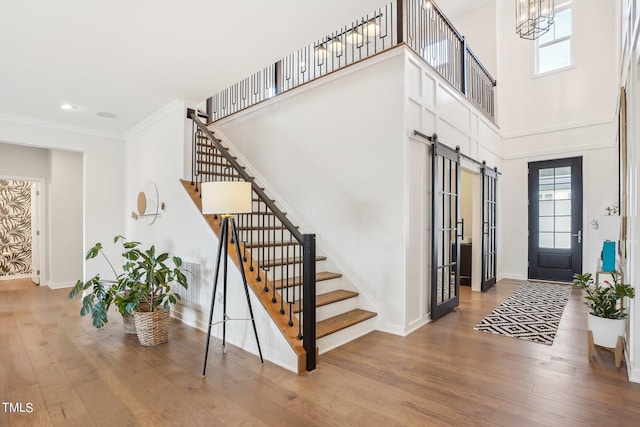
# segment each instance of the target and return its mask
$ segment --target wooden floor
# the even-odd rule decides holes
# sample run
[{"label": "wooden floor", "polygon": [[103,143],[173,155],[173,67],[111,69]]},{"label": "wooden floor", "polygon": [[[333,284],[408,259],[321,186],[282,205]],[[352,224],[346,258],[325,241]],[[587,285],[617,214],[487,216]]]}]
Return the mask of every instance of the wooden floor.
[{"label": "wooden floor", "polygon": [[211,351],[206,380],[200,376],[205,334],[174,321],[169,343],[151,349],[138,345],[135,336],[125,336],[117,315],[104,330],[94,330],[89,319],[78,317],[79,301],[68,301],[65,291],[38,287],[27,281],[0,282],[0,402],[32,404],[33,412],[8,413],[6,404],[0,405],[0,426],[180,426],[519,426],[640,426],[640,384],[628,383],[625,368],[615,369],[612,352],[598,350],[593,364],[587,362],[585,309],[578,290],[574,289],[552,347],[475,331],[472,327],[521,284],[504,281],[485,294],[472,293],[463,286],[461,304],[458,310],[404,338],[376,332],[322,356],[318,370],[300,377],[269,363],[261,365],[257,357],[233,348],[224,356],[217,350]]}]

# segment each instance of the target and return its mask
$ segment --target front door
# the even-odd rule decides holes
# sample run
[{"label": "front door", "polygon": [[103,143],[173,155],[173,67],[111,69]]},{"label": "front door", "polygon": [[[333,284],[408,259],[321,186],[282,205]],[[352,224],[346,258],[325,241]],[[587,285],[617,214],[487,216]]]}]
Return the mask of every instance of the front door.
[{"label": "front door", "polygon": [[529,259],[528,278],[561,281],[571,281],[574,274],[582,273],[582,157],[571,158],[529,163]]}]

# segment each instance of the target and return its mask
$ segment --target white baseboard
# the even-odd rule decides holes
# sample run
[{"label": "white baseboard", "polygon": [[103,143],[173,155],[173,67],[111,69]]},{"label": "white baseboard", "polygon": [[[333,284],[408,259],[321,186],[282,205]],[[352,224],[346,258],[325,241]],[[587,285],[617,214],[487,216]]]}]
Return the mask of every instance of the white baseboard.
[{"label": "white baseboard", "polygon": [[625,347],[625,353],[624,351],[626,366],[627,368],[628,378],[630,382],[639,383],[640,383],[640,367],[634,367],[630,362],[629,357],[629,353]]},{"label": "white baseboard", "polygon": [[18,274],[16,275],[4,276],[0,276],[0,281],[12,280],[21,279],[31,278],[32,277],[31,274]]},{"label": "white baseboard", "polygon": [[52,289],[57,289],[70,288],[74,286],[76,282],[54,282],[48,281],[44,284]]}]

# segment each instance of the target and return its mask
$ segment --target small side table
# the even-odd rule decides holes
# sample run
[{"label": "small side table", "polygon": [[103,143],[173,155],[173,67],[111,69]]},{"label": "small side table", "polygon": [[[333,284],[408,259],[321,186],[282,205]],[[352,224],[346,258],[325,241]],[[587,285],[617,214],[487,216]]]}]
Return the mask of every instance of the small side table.
[{"label": "small side table", "polygon": [[[611,349],[614,353],[615,360],[615,364],[616,368],[620,368],[622,360],[624,347],[624,339],[620,336],[617,340],[616,347]],[[593,359],[595,348],[592,331],[588,329],[588,359],[590,363]],[[605,274],[610,276],[612,272],[606,272],[602,270],[602,260],[599,259],[597,265],[595,280],[595,284],[600,284],[599,278],[600,274]],[[624,273],[616,268],[616,274],[621,282],[624,282]]]},{"label": "small side table", "polygon": [[[600,274],[605,274],[610,276],[612,272],[606,272],[602,270],[602,261],[600,258],[597,263],[595,281],[598,285],[600,283],[599,278]],[[616,266],[616,271],[618,276],[620,280],[620,282],[624,282],[624,273],[617,269],[617,267]]]},{"label": "small side table", "polygon": [[[619,336],[617,340],[616,347],[612,349],[605,347],[601,347],[609,350],[614,352],[614,357],[616,369],[621,367],[624,345],[623,337]],[[591,330],[588,330],[588,361],[592,362],[595,350],[595,346],[593,338],[593,334]]]}]

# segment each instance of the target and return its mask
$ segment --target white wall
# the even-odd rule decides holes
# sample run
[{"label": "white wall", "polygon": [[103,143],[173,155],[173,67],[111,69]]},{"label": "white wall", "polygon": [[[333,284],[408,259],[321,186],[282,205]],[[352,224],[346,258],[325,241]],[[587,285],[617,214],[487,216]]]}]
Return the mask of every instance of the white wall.
[{"label": "white wall", "polygon": [[617,61],[615,25],[615,2],[572,1],[573,27],[572,48],[574,53],[573,68],[539,77],[534,77],[534,42],[519,38],[515,31],[514,16],[514,2],[510,0],[497,0],[497,59],[498,99],[499,113],[498,122],[503,136],[510,137],[525,134],[546,132],[573,126],[586,126],[592,124],[610,124],[616,97],[616,75]]},{"label": "white wall", "polygon": [[[465,37],[466,42],[471,49],[491,75],[496,78],[497,65],[496,52],[497,33],[496,28],[496,0],[475,0],[471,2],[461,11],[459,8],[451,9],[451,5],[455,7],[456,0],[436,0],[436,4],[441,7],[444,13],[461,35]],[[453,13],[448,13],[449,9]]]},{"label": "white wall", "polygon": [[[527,276],[528,237],[527,210],[527,162],[578,156],[583,156],[583,271],[594,271],[600,254],[601,242],[589,223],[604,214],[604,208],[617,201],[617,148],[615,134],[617,124],[614,114],[617,92],[615,65],[617,61],[615,45],[615,2],[573,2],[574,62],[572,68],[543,76],[533,77],[533,42],[519,38],[514,29],[514,6],[512,1],[497,0],[498,32],[498,93],[499,123],[503,139],[504,173],[501,190],[500,217],[520,220],[502,221],[501,237],[505,245],[499,260],[504,276],[524,280]],[[593,22],[598,22],[598,31],[592,31]]]},{"label": "white wall", "polygon": [[[191,144],[190,134],[191,122],[186,119],[186,102],[176,100],[148,118],[125,135],[126,169],[125,207],[127,211],[136,210],[137,195],[151,180],[157,185],[160,202],[166,202],[166,208],[152,225],[149,218],[127,219],[125,236],[129,239],[142,242],[145,248],[155,244],[157,251],[166,251],[187,261],[200,263],[202,267],[202,279],[200,283],[190,282],[190,286],[197,286],[207,304],[200,309],[177,305],[173,314],[188,324],[206,330],[212,290],[218,240],[187,194],[180,182],[182,178],[190,178],[190,167],[184,147]],[[252,295],[252,304],[263,354],[266,359],[292,370],[297,371],[297,358],[280,332],[272,323],[258,299]],[[248,318],[247,306],[239,270],[230,268],[228,306],[230,316],[236,318]],[[250,321],[227,323],[227,341],[257,355],[257,348]],[[221,320],[221,304],[217,304],[214,322]],[[212,340],[210,357],[220,356]],[[221,326],[212,329],[213,336],[221,336]]]},{"label": "white wall", "polygon": [[605,214],[605,208],[617,201],[617,150],[611,146],[601,148],[573,147],[563,152],[522,156],[511,155],[503,162],[503,171],[502,190],[501,217],[509,219],[501,222],[502,226],[500,233],[503,239],[503,250],[500,257],[503,277],[523,280],[527,278],[528,242],[528,179],[527,170],[529,162],[562,158],[583,156],[583,223],[582,227],[583,243],[583,272],[595,272],[602,247],[602,243],[597,230],[592,230],[591,221]]},{"label": "white wall", "polygon": [[59,150],[49,150],[50,159],[49,166],[50,173],[47,187],[48,225],[48,256],[47,265],[48,277],[45,283],[53,288],[69,287],[82,277],[83,267],[83,167],[83,157],[81,153]]},{"label": "white wall", "polygon": [[22,146],[13,144],[0,143],[0,176],[7,177],[40,178],[44,179],[49,177],[49,154],[48,150],[40,148]]},{"label": "white wall", "polygon": [[221,122],[219,127],[248,164],[259,173],[278,203],[305,232],[315,233],[317,237],[317,251],[341,267],[341,271],[363,295],[369,296],[375,306],[363,307],[377,312],[378,327],[384,330],[404,331],[405,321],[404,221],[404,176],[403,83],[404,57],[400,48],[306,85],[246,113]]},{"label": "white wall", "polygon": [[[46,123],[0,116],[0,141],[8,143],[41,148],[67,150],[83,153],[83,213],[84,217],[82,254],[97,242],[108,242],[113,236],[122,232],[124,225],[122,195],[124,184],[124,153],[122,141],[104,136],[92,135]],[[109,271],[106,264],[100,261],[85,264],[84,278],[89,278],[99,272],[105,273]]]},{"label": "white wall", "polygon": [[277,195],[278,203],[289,204],[286,209],[306,230],[317,233],[318,251],[337,261],[360,292],[370,296],[379,318],[377,329],[404,335],[427,322],[429,318],[428,296],[430,287],[429,261],[430,151],[425,141],[412,136],[413,129],[429,134],[437,132],[443,142],[453,146],[460,145],[465,154],[499,167],[499,140],[496,128],[480,113],[407,48],[399,48],[330,77],[310,84],[292,94],[279,97],[257,108],[220,122],[219,128],[244,158]]},{"label": "white wall", "polygon": [[[502,168],[500,153],[500,140],[497,127],[492,123],[411,51],[407,49],[405,68],[405,117],[406,135],[410,135],[415,129],[426,135],[437,134],[440,142],[454,148],[458,145],[462,153],[478,161],[486,161],[488,166]],[[430,144],[422,138],[408,136],[406,150],[406,181],[408,226],[406,235],[407,253],[407,292],[406,319],[408,331],[415,329],[428,321],[430,313],[431,267],[431,157]],[[477,171],[479,167],[471,162],[465,161],[465,165],[472,171]],[[476,285],[473,290],[479,289]]]}]

